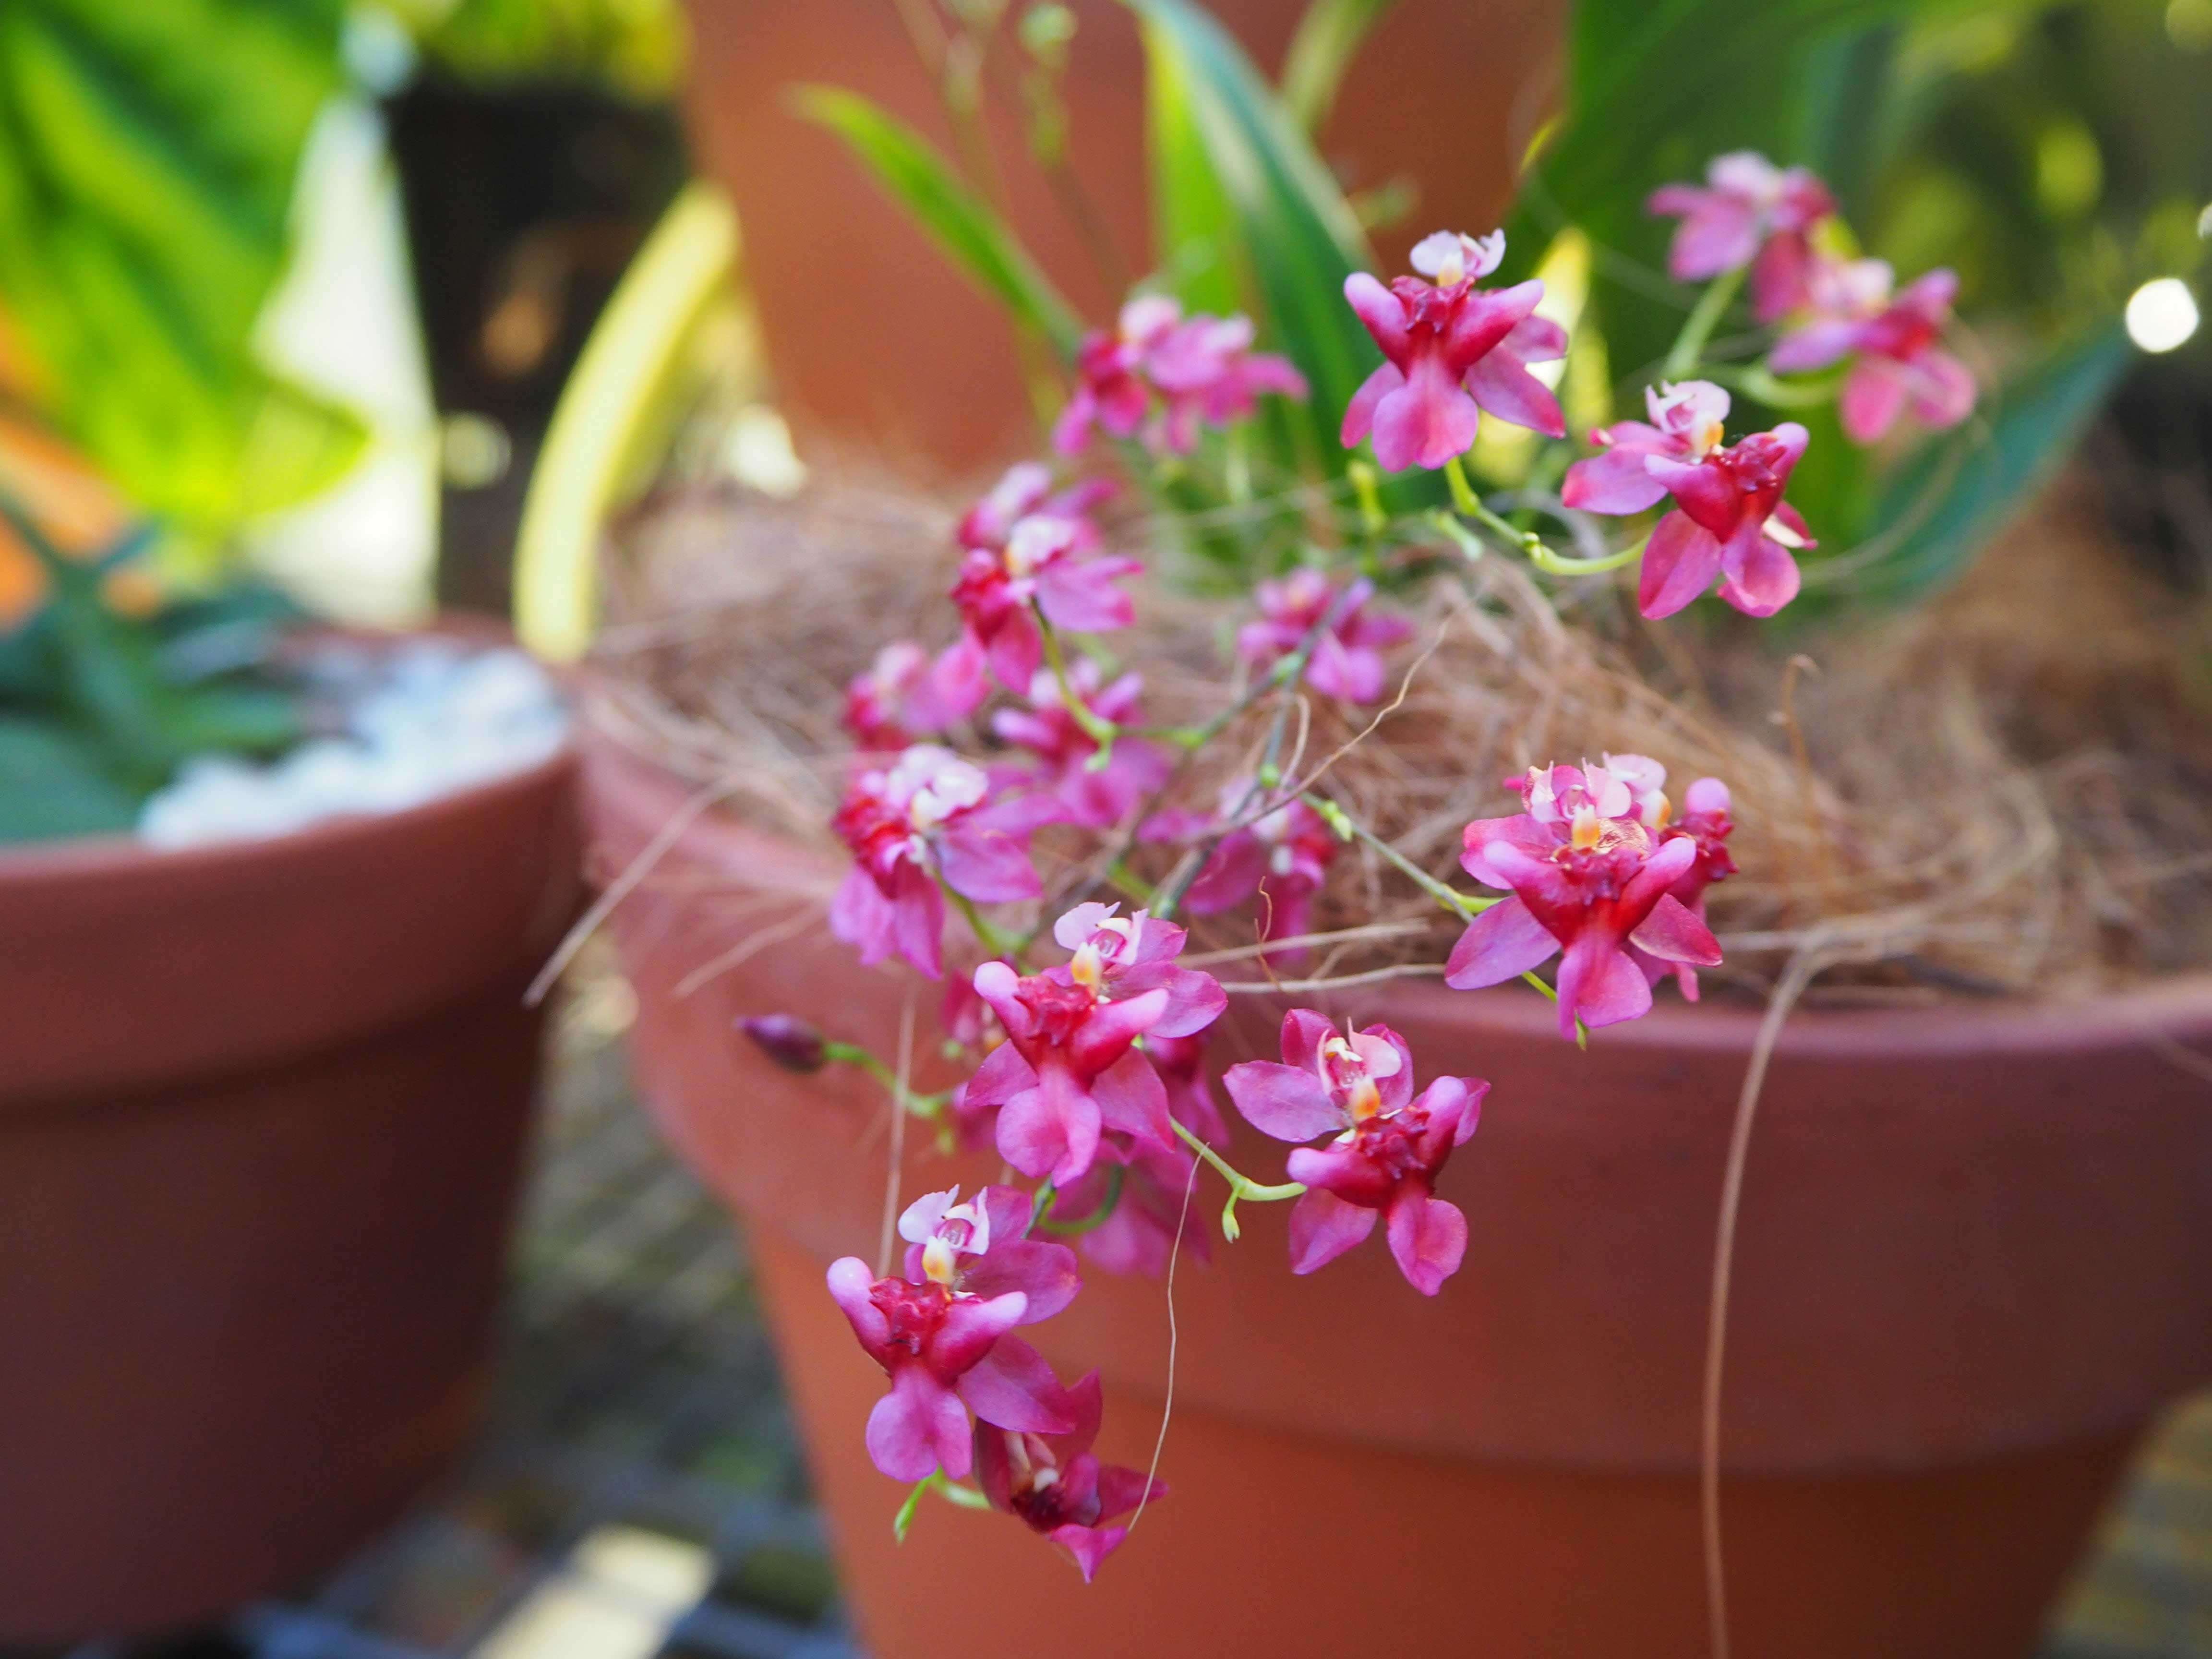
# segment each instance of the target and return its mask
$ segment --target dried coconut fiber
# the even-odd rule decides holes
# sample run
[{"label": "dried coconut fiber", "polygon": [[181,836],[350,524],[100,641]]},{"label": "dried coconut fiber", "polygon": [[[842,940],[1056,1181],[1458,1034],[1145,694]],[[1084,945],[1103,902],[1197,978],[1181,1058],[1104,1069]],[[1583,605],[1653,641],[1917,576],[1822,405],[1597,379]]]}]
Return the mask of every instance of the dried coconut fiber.
[{"label": "dried coconut fiber", "polygon": [[[2212,963],[2212,625],[2205,606],[2137,568],[2081,480],[2065,480],[2019,520],[1953,591],[1918,610],[1860,612],[1849,623],[1748,625],[1711,604],[1662,624],[1641,622],[1620,584],[1561,583],[1552,609],[1527,567],[1498,552],[1473,562],[1438,548],[1441,573],[1391,596],[1419,625],[1391,663],[1393,694],[1381,708],[1345,710],[1309,696],[1293,713],[1283,772],[1331,796],[1423,870],[1455,882],[1461,825],[1518,809],[1501,781],[1537,762],[1642,752],[1666,765],[1674,792],[1709,774],[1732,788],[1739,875],[1709,895],[1729,961],[1707,982],[1765,998],[1786,961],[1814,938],[1832,969],[1804,1000],[1927,1001],[1951,994],[2081,994]],[[953,513],[927,496],[836,483],[780,502],[730,488],[683,487],[649,499],[620,530],[591,717],[623,741],[690,780],[725,789],[720,806],[778,834],[823,842],[854,757],[837,720],[846,684],[893,639],[950,640]],[[1226,646],[1249,605],[1179,596],[1156,580],[1139,585],[1139,626],[1097,641],[1112,667],[1144,674],[1148,720],[1165,726],[1206,720],[1243,689]],[[1371,849],[1352,846],[1338,859],[1312,927],[1335,934],[1297,969],[1305,979],[1434,969],[1457,926]],[[1271,717],[1263,704],[1178,777],[1170,805],[1212,807],[1225,781],[1251,772]],[[1101,837],[1055,830],[1037,838],[1049,909],[1091,892],[1101,876]],[[1195,920],[1196,949],[1253,955],[1250,915]],[[1149,882],[1169,870],[1174,849],[1136,845],[1127,867]],[[1141,554],[1143,524],[1109,526],[1109,541]],[[981,726],[951,741],[969,755],[996,744]]]}]

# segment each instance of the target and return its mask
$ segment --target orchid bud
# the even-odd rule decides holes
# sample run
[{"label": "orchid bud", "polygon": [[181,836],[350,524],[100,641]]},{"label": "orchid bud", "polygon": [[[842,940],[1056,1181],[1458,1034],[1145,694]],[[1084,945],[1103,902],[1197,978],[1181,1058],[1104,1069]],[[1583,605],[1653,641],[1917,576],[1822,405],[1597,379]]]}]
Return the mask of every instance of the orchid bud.
[{"label": "orchid bud", "polygon": [[739,1027],[779,1067],[795,1073],[810,1074],[822,1070],[829,1060],[822,1034],[808,1023],[789,1014],[778,1013],[745,1018],[738,1022]]}]

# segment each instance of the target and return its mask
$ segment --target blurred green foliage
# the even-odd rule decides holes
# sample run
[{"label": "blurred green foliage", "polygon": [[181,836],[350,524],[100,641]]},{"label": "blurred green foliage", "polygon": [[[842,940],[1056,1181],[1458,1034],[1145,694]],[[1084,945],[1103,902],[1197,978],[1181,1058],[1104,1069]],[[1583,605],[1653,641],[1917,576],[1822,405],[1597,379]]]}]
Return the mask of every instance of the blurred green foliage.
[{"label": "blurred green foliage", "polygon": [[586,81],[641,101],[672,94],[684,62],[686,40],[678,0],[383,0],[414,37],[427,58],[445,72],[473,82]]},{"label": "blurred green foliage", "polygon": [[137,502],[190,537],[212,540],[248,516],[306,498],[336,480],[356,459],[366,434],[354,415],[270,374],[253,350],[256,322],[289,255],[294,182],[309,131],[324,101],[340,83],[341,0],[11,0],[0,9],[0,306],[28,363],[21,389],[47,423],[84,452]]}]

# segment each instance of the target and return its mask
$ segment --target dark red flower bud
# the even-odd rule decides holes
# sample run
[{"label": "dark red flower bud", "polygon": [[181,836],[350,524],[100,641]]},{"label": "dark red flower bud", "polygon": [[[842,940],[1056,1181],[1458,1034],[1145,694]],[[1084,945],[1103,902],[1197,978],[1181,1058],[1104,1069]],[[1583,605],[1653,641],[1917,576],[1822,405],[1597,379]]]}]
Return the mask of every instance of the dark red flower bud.
[{"label": "dark red flower bud", "polygon": [[829,1060],[822,1035],[811,1024],[790,1014],[778,1013],[745,1018],[738,1022],[739,1028],[778,1066],[794,1073],[809,1074],[820,1071]]}]

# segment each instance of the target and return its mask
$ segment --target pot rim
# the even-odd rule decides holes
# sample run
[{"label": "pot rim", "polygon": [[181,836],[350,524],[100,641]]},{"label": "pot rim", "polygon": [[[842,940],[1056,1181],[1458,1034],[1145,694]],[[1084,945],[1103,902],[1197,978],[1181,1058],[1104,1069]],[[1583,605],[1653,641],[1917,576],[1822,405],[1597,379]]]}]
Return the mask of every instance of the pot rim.
[{"label": "pot rim", "polygon": [[[572,686],[554,677],[566,695],[568,719],[562,743],[551,754],[530,765],[475,781],[398,810],[335,813],[275,835],[230,837],[178,848],[151,847],[128,832],[111,832],[0,845],[0,892],[55,880],[90,879],[161,861],[164,869],[188,872],[245,858],[313,854],[326,847],[335,851],[398,825],[434,825],[441,817],[469,811],[488,799],[538,790],[579,762],[586,715]],[[453,616],[426,626],[386,629],[320,626],[295,630],[301,636],[398,642],[438,637],[483,649],[514,647],[513,635],[501,625],[471,617]]]},{"label": "pot rim", "polygon": [[[1863,1007],[1800,1006],[1790,1012],[1776,1049],[1799,1058],[1863,1061],[1874,1051],[1889,1057],[1932,1059],[2000,1049],[2014,1054],[2061,1053],[2142,1044],[2180,1046],[2190,1038],[2212,1040],[2212,967],[2155,979],[2135,988],[2051,995],[1959,998],[1925,1006]],[[1349,1011],[1392,1007],[1516,1034],[1555,1027],[1553,1006],[1529,993],[1474,998],[1433,981],[1411,978],[1311,996],[1253,996],[1257,1005],[1307,1003]],[[801,890],[798,870],[814,866],[833,884],[838,872],[816,848],[762,830],[713,806],[698,813],[667,849],[714,847],[714,861],[743,871],[747,886]],[[1762,1006],[1684,1002],[1669,996],[1643,1018],[1605,1029],[1597,1039],[1610,1045],[1660,1052],[1748,1051],[1767,1012]],[[588,790],[600,793],[618,779],[614,793],[629,799],[623,815],[665,822],[694,795],[668,768],[605,730],[586,708],[574,733]],[[2185,1071],[2199,1061],[2212,1081],[2212,1055],[2185,1050],[2173,1063]],[[1881,1030],[1879,1046],[1869,1048],[1868,1033]]]}]

